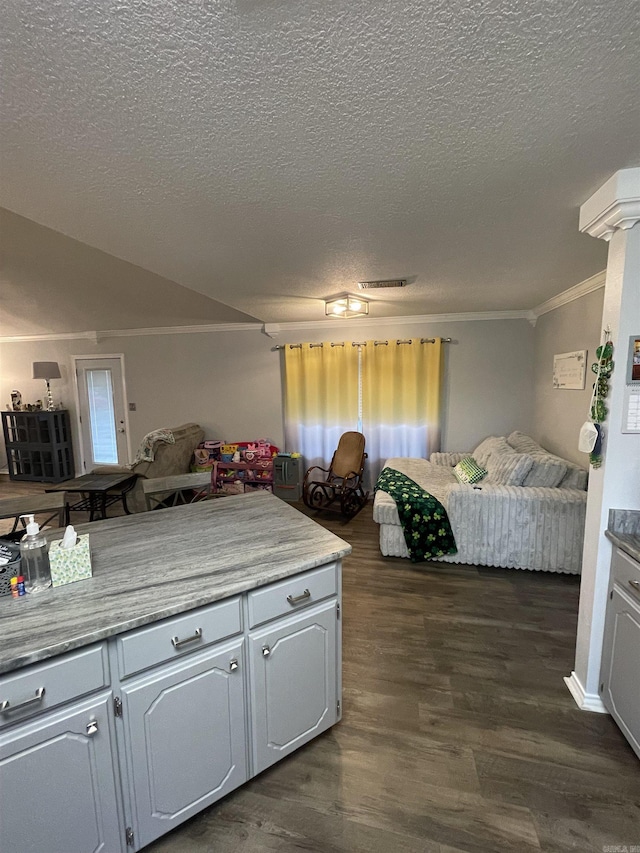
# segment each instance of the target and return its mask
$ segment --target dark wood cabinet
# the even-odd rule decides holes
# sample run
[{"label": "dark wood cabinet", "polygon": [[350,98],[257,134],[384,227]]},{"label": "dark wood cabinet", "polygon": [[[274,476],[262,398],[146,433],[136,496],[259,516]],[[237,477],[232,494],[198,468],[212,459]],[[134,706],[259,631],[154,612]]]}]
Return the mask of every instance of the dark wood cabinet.
[{"label": "dark wood cabinet", "polygon": [[23,480],[52,482],[56,483],[75,477],[69,413],[66,409],[54,411],[14,412],[2,412],[2,422],[10,480]]}]

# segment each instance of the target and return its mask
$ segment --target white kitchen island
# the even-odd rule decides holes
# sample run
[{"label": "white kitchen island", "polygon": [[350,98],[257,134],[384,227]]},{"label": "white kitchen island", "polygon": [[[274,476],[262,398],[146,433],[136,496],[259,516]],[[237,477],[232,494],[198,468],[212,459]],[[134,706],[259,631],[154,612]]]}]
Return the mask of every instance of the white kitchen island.
[{"label": "white kitchen island", "polygon": [[336,723],[341,717],[341,560],[350,546],[274,496],[262,492],[83,525],[78,531],[90,533],[94,577],[23,599],[0,598],[2,641],[0,652],[0,849],[5,853],[79,853],[139,850]]}]

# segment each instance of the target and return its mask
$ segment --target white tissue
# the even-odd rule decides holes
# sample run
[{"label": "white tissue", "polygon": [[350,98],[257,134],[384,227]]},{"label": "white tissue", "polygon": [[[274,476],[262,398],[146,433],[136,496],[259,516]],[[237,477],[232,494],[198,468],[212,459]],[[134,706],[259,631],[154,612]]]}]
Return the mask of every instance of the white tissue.
[{"label": "white tissue", "polygon": [[60,547],[64,549],[69,549],[74,547],[76,543],[77,539],[77,533],[72,525],[67,525],[62,542]]}]

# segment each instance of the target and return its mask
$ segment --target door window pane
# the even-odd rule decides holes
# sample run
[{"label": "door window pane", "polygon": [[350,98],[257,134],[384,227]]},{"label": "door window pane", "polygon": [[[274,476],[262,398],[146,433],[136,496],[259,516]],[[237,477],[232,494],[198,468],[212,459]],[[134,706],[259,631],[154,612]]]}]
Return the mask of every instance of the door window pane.
[{"label": "door window pane", "polygon": [[86,371],[93,459],[94,463],[101,464],[117,464],[118,460],[111,371],[102,369],[90,369]]}]

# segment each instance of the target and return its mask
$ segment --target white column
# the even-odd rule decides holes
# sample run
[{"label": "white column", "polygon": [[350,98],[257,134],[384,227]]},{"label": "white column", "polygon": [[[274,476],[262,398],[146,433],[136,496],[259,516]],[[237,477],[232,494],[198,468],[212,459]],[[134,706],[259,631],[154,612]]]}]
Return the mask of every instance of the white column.
[{"label": "white column", "polygon": [[579,707],[586,710],[607,712],[599,697],[600,669],[612,547],[605,536],[610,508],[640,510],[640,434],[622,434],[629,337],[640,334],[640,168],[620,170],[583,204],[580,211],[580,230],[610,243],[608,257],[602,323],[602,329],[611,329],[610,338],[614,345],[614,369],[611,377],[609,395],[605,402],[609,411],[604,427],[603,464],[599,469],[590,469],[576,649],[575,669],[565,681]]}]

